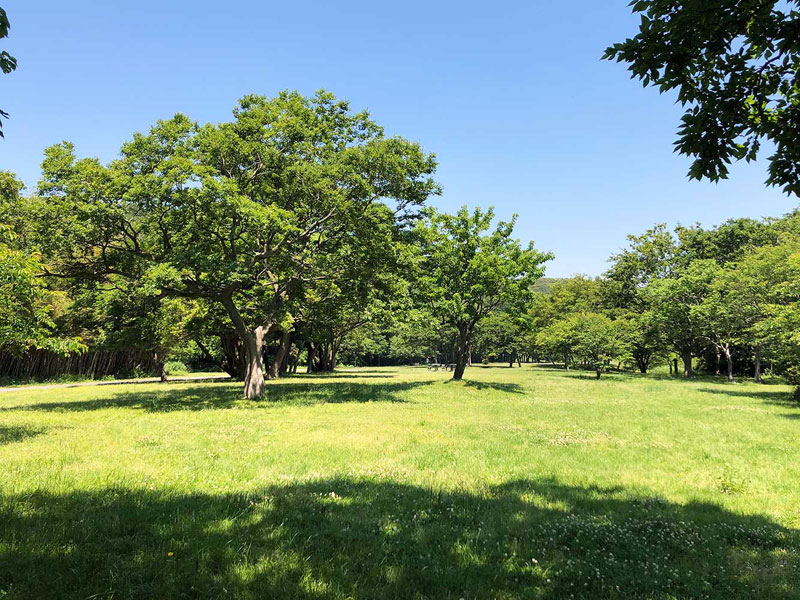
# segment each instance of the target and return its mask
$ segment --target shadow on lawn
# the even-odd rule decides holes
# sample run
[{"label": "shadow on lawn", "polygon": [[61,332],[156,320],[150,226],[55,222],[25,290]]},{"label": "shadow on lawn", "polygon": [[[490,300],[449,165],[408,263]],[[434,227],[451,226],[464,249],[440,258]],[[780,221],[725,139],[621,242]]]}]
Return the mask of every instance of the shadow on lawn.
[{"label": "shadow on lawn", "polygon": [[272,487],[248,495],[187,495],[114,489],[58,495],[39,493],[0,497],[0,591],[7,598],[371,598],[703,598],[790,598],[799,595],[800,532],[784,528],[762,517],[737,515],[710,504],[675,505],[654,497],[636,497],[622,488],[572,487],[553,480],[517,481],[491,488],[480,495],[439,491],[394,482],[334,479]]},{"label": "shadow on lawn", "polygon": [[26,426],[0,426],[0,446],[7,444],[18,442],[46,433],[47,429],[42,427],[37,428]]},{"label": "shadow on lawn", "polygon": [[704,393],[716,394],[736,397],[749,398],[763,402],[765,404],[786,407],[800,408],[800,405],[793,399],[790,391],[770,389],[759,387],[757,388],[751,387],[746,390],[736,389],[728,384],[726,386],[699,388]]},{"label": "shadow on lawn", "polygon": [[[514,394],[524,394],[524,389],[521,385],[513,383],[504,383],[483,381],[465,380],[463,382],[466,387],[470,387],[479,390],[489,389]],[[448,380],[449,384],[452,380]]]},{"label": "shadow on lawn", "polygon": [[268,381],[266,398],[261,401],[247,401],[242,398],[242,386],[240,382],[175,388],[169,386],[141,391],[123,391],[106,397],[83,400],[56,402],[47,402],[1,407],[0,412],[13,411],[87,411],[121,407],[137,408],[152,412],[167,412],[181,410],[198,410],[219,409],[233,407],[272,406],[276,404],[310,405],[327,403],[406,402],[403,392],[434,383],[429,381],[415,382],[360,383],[342,382],[318,382],[284,381]]}]

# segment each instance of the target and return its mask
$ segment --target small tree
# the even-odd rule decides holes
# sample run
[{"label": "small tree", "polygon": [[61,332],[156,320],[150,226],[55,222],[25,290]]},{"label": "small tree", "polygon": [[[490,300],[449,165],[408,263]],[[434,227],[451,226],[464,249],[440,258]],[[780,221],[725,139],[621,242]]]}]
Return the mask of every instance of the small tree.
[{"label": "small tree", "polygon": [[637,367],[642,374],[646,374],[653,360],[665,346],[664,335],[651,309],[643,312],[626,314],[625,322],[627,327],[631,355]]},{"label": "small tree", "polygon": [[526,335],[530,330],[530,320],[526,313],[517,311],[511,312],[500,310],[484,319],[478,326],[476,332],[476,347],[484,358],[491,356],[505,356],[511,368],[515,362],[521,364],[521,353],[525,350],[527,343]]},{"label": "small tree", "polygon": [[566,320],[566,327],[570,341],[570,346],[575,357],[595,372],[598,379],[612,361],[622,361],[629,355],[630,348],[627,338],[627,331],[623,322],[619,321],[613,321],[604,315],[596,313],[574,314]]},{"label": "small tree", "polygon": [[468,362],[475,329],[482,319],[503,307],[509,310],[523,311],[530,296],[532,283],[544,274],[543,264],[553,255],[535,250],[532,243],[525,249],[512,236],[515,218],[508,222],[501,222],[489,233],[494,215],[492,208],[485,212],[477,207],[472,214],[464,206],[453,216],[430,210],[427,214],[427,219],[418,229],[422,252],[420,263],[420,282],[419,297],[428,304],[434,317],[458,330],[458,340],[453,380],[461,380]]},{"label": "small tree", "polygon": [[571,335],[572,331],[569,325],[569,317],[552,322],[546,327],[537,333],[536,340],[537,345],[545,351],[551,358],[555,356],[563,358],[564,369],[569,371],[569,367],[573,354],[573,340]]}]

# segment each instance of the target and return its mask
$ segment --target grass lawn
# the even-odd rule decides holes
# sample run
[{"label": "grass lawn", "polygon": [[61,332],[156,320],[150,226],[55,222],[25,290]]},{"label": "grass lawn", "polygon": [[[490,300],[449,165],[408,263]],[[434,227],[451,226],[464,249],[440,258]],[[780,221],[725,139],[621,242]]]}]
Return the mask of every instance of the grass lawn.
[{"label": "grass lawn", "polygon": [[327,376],[298,376],[268,384],[269,401],[240,400],[240,384],[225,382],[38,390],[32,389],[0,395],[0,598],[320,598],[800,598],[800,407],[790,403],[788,386],[614,375],[595,381],[593,374],[531,367],[471,367],[460,384],[424,369],[364,369]]}]

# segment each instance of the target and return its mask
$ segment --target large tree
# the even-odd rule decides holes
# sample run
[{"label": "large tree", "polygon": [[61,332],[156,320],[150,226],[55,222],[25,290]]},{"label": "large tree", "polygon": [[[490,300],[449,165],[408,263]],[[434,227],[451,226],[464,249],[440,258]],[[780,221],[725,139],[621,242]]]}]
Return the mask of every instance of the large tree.
[{"label": "large tree", "polygon": [[676,149],[694,158],[689,174],[691,178],[717,181],[728,176],[730,162],[738,160],[754,160],[765,140],[774,151],[769,158],[768,184],[780,186],[788,193],[800,195],[800,16],[798,0],[633,0],[633,11],[642,15],[638,34],[607,49],[605,57],[627,63],[633,76],[663,92],[676,90],[678,100],[685,108]]},{"label": "large tree", "polygon": [[352,248],[390,221],[401,219],[439,189],[430,177],[436,167],[434,157],[423,152],[418,144],[396,137],[387,137],[366,112],[352,113],[348,104],[323,91],[308,99],[295,92],[284,92],[274,98],[251,95],[241,99],[231,122],[199,126],[182,114],[158,123],[148,134],[137,134],[122,147],[122,157],[106,167],[93,159],[75,160],[71,145],[63,144],[47,149],[40,189],[60,215],[57,239],[60,275],[85,278],[115,276],[138,280],[162,295],[207,300],[224,308],[241,341],[245,364],[245,397],[258,399],[266,393],[262,349],[272,330],[283,323],[294,299],[303,297],[307,289],[345,277],[345,267],[333,260],[344,246]]},{"label": "large tree", "polygon": [[471,213],[463,206],[454,216],[429,210],[427,221],[419,227],[422,255],[420,263],[420,295],[435,318],[459,331],[453,380],[461,380],[468,362],[474,333],[480,321],[502,307],[508,311],[524,311],[532,293],[531,286],[544,272],[544,264],[552,255],[535,250],[532,243],[525,248],[512,236],[515,219],[509,222],[500,222],[491,230],[494,213],[491,208],[485,212],[478,208]]}]

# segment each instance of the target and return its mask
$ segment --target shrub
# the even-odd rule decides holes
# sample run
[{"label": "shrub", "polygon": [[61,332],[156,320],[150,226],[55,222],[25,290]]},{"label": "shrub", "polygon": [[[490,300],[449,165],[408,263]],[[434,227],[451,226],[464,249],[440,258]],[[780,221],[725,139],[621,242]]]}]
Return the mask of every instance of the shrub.
[{"label": "shrub", "polygon": [[182,375],[186,374],[190,371],[183,362],[179,361],[170,361],[166,362],[164,367],[166,374],[171,376],[176,375]]},{"label": "shrub", "polygon": [[795,387],[792,393],[792,400],[797,403],[800,404],[800,387]]}]

